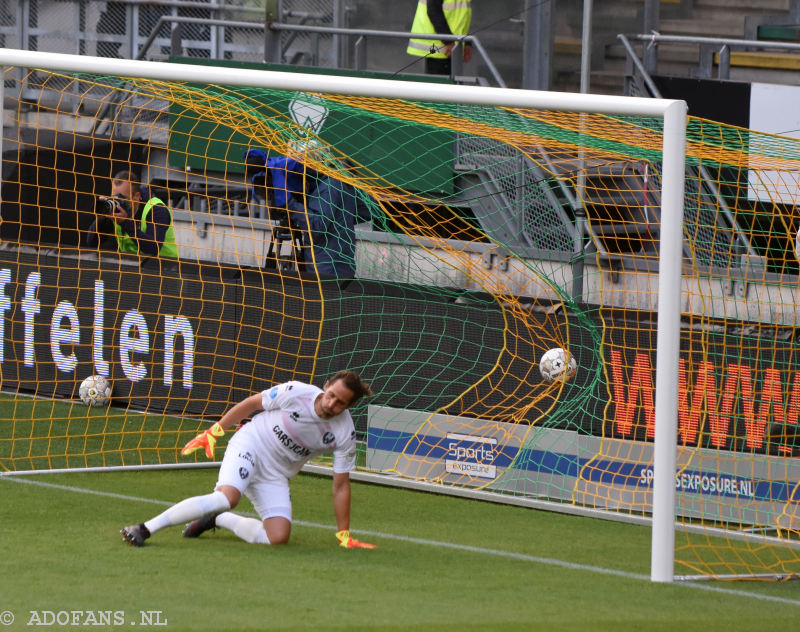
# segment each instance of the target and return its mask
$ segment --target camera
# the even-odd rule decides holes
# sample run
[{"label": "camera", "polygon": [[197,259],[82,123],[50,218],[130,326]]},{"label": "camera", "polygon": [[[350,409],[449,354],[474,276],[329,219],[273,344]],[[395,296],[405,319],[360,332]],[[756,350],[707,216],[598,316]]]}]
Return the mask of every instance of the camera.
[{"label": "camera", "polygon": [[98,198],[96,201],[95,211],[97,214],[108,215],[113,215],[116,210],[116,201],[111,198]]}]

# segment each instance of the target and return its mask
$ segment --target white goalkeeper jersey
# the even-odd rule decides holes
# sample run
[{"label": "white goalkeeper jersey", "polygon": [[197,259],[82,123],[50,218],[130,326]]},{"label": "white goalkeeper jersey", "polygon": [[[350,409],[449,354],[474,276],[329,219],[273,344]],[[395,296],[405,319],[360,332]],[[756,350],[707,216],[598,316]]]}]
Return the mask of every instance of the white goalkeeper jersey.
[{"label": "white goalkeeper jersey", "polygon": [[328,419],[319,418],[314,409],[314,401],[323,391],[318,387],[300,382],[292,381],[269,388],[261,393],[264,411],[254,415],[251,422],[244,427],[250,426],[249,432],[255,432],[261,446],[259,452],[267,468],[289,478],[299,472],[304,463],[314,456],[333,452],[333,470],[337,473],[349,472],[355,469],[356,453],[355,431],[352,418],[348,410]]}]

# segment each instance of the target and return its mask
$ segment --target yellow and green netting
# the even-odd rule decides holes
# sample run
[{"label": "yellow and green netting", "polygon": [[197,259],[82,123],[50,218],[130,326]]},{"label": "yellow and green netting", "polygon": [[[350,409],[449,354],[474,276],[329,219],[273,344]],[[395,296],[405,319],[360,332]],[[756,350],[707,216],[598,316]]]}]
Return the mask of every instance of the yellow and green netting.
[{"label": "yellow and green netting", "polygon": [[[362,468],[387,475],[590,509],[625,519],[647,518],[652,510],[653,455],[663,121],[656,118],[482,106],[58,73],[10,67],[5,83],[0,281],[3,404],[0,408],[0,467],[6,471],[182,463],[179,450],[197,431],[243,397],[289,379],[321,383],[338,369],[357,369],[377,394],[354,409]],[[800,451],[797,334],[796,201],[799,141],[689,117],[687,131],[683,259],[678,403],[677,559],[690,575],[784,577],[798,573]],[[171,208],[179,259],[117,254],[113,243],[87,244],[98,196],[107,195],[113,175],[124,168]],[[274,203],[276,180],[257,175],[245,157],[253,150],[300,164],[302,214],[312,217],[317,183],[330,185],[325,203],[337,219],[324,230],[286,219]],[[544,382],[538,358],[557,346],[577,360],[578,373],[570,382]],[[81,379],[97,373],[111,377],[114,391],[110,408],[87,408],[76,397]],[[320,251],[339,250],[345,271],[323,269]]]}]

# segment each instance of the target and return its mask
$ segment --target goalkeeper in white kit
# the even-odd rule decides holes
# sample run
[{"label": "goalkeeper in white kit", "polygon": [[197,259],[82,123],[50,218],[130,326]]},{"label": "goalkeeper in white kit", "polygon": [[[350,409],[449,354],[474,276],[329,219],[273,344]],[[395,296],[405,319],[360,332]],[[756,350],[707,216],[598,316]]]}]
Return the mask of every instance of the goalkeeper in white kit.
[{"label": "goalkeeper in white kit", "polygon": [[[290,539],[292,515],[289,481],[311,457],[333,452],[333,501],[339,545],[346,548],[375,548],[370,544],[360,542],[350,535],[350,491],[349,472],[355,469],[356,447],[353,420],[348,410],[363,397],[373,394],[370,388],[354,371],[341,371],[330,378],[322,388],[296,381],[290,381],[248,397],[234,406],[217,422],[186,444],[181,453],[185,455],[204,447],[207,457],[213,459],[216,442],[228,430],[236,427],[252,416],[252,420],[241,426],[228,443],[221,465],[217,485],[212,493],[185,499],[144,523],[124,527],[121,532],[124,542],[141,547],[150,536],[165,527],[188,523],[183,532],[184,537],[196,537],[210,529],[221,527],[228,529],[246,542],[264,544],[284,544]],[[245,517],[231,512],[243,494],[251,500],[261,520]]]}]

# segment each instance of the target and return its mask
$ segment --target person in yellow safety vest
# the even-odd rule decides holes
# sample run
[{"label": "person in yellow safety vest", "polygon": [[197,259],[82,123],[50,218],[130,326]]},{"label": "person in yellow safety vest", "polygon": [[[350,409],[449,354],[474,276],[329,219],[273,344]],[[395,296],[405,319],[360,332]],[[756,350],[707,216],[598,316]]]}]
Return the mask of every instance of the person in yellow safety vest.
[{"label": "person in yellow safety vest", "polygon": [[[147,187],[141,187],[134,184],[132,174],[127,171],[120,171],[114,175],[112,182],[111,197],[99,197],[96,211],[96,218],[89,230],[86,240],[87,247],[96,247],[107,235],[113,235],[116,241],[118,251],[124,253],[136,253],[150,257],[158,256],[170,258],[179,258],[171,211],[159,198],[147,196]],[[148,198],[146,203],[143,202],[143,191]]]},{"label": "person in yellow safety vest", "polygon": [[[468,34],[472,15],[471,0],[419,0],[411,29],[412,33],[464,35]],[[451,55],[456,43],[452,41],[447,43],[433,39],[417,39],[411,38],[407,50],[408,54],[425,58],[425,73],[430,74],[451,75]],[[468,62],[471,58],[471,45],[465,44],[463,48],[463,61]]]}]

